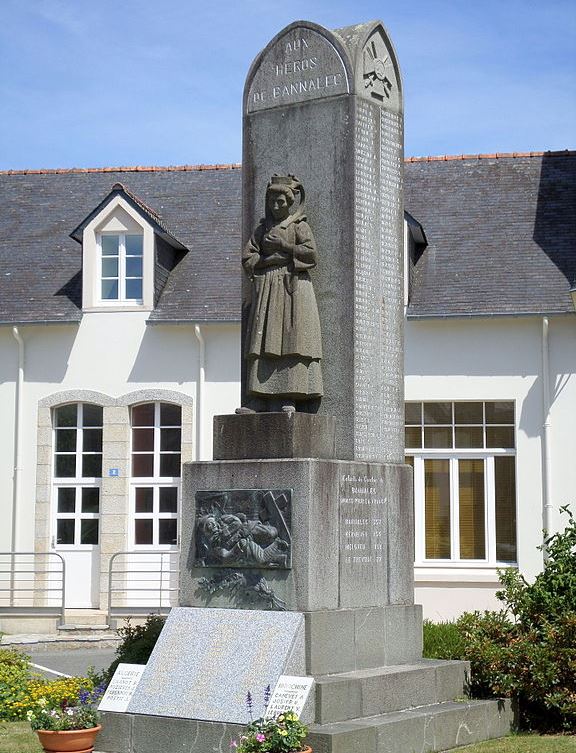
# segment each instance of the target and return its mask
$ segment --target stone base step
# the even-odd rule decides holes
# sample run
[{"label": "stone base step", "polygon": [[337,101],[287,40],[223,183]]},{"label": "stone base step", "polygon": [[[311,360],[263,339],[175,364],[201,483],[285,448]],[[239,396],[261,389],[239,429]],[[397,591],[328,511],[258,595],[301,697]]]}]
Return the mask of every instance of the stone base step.
[{"label": "stone base step", "polygon": [[316,677],[316,722],[322,724],[375,716],[413,707],[426,706],[464,697],[466,683],[469,672],[469,663],[461,661],[443,661],[423,659],[414,663],[368,669]]},{"label": "stone base step", "polygon": [[512,730],[514,721],[510,701],[486,700],[487,701],[446,702],[365,718],[319,725],[310,725],[307,741],[316,753],[435,753],[486,740],[505,736]]}]

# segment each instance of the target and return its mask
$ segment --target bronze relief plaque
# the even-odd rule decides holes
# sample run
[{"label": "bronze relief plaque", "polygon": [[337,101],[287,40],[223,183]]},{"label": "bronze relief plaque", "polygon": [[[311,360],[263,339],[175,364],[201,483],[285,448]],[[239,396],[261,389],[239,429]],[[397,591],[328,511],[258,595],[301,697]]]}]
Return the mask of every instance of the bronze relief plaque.
[{"label": "bronze relief plaque", "polygon": [[291,506],[292,490],[239,490],[235,490],[197,491],[195,497],[196,509],[194,535],[195,567],[253,568],[266,569],[291,569]]}]

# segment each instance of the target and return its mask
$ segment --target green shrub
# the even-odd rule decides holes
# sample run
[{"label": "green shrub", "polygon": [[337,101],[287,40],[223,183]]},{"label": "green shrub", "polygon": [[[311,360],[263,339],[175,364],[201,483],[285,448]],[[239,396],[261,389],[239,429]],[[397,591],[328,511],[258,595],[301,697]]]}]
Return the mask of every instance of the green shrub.
[{"label": "green shrub", "polygon": [[448,660],[457,659],[462,659],[465,651],[465,643],[461,632],[457,624],[452,621],[438,623],[434,623],[429,620],[424,620],[423,625],[423,653],[424,657],[435,659],[444,659]]},{"label": "green shrub", "polygon": [[117,657],[105,673],[105,679],[109,681],[113,675],[119,663],[146,664],[155,645],[165,622],[165,617],[158,615],[149,615],[146,619],[145,624],[132,626],[128,618],[125,626],[117,630],[118,634],[122,637],[122,641],[116,650]]},{"label": "green shrub", "polygon": [[29,658],[13,649],[0,649],[0,719],[13,720],[24,718],[21,714],[21,709],[27,694],[29,671]]},{"label": "green shrub", "polygon": [[456,623],[465,643],[464,658],[471,662],[471,694],[475,697],[503,696],[518,700],[521,727],[543,731],[559,730],[576,731],[576,521],[567,508],[562,508],[569,520],[565,530],[548,538],[544,546],[547,556],[543,571],[531,585],[516,571],[511,569],[499,572],[503,589],[496,594],[506,607],[502,612],[465,613]]}]

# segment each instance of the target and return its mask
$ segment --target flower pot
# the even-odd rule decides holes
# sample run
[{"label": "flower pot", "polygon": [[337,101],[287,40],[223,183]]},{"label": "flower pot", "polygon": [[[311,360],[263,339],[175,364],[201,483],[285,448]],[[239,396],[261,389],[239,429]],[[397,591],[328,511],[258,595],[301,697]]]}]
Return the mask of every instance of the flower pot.
[{"label": "flower pot", "polygon": [[101,729],[101,725],[88,729],[55,731],[51,730],[37,730],[37,734],[41,745],[46,753],[90,753],[93,751],[95,738]]},{"label": "flower pot", "polygon": [[308,746],[307,746],[300,752],[303,753],[313,753],[312,748]]}]

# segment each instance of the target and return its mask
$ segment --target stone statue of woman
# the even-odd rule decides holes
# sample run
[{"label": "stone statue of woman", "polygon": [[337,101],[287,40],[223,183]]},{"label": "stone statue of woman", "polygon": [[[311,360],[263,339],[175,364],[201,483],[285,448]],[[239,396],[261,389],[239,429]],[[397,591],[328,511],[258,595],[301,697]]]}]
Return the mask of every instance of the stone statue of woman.
[{"label": "stone statue of woman", "polygon": [[[304,402],[323,396],[321,366],[322,350],[319,316],[315,295],[309,272],[317,263],[316,246],[312,232],[306,221],[303,186],[295,177],[274,175],[268,184],[266,192],[265,216],[257,226],[243,253],[243,268],[253,283],[251,304],[244,353],[247,363],[246,394],[252,398],[259,398],[266,411],[280,410],[290,411],[303,407]],[[296,211],[290,212],[297,195],[300,199]]]}]

